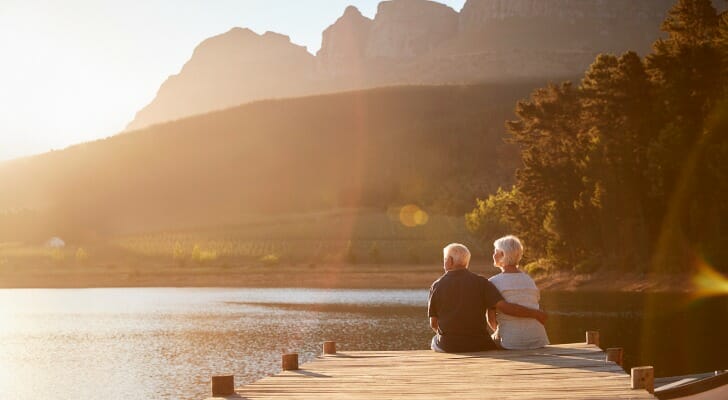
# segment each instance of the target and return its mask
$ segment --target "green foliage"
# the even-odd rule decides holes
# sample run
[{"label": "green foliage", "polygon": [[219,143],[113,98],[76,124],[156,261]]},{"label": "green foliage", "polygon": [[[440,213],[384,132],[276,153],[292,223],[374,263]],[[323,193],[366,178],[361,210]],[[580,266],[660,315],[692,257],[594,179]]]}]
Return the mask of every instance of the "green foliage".
[{"label": "green foliage", "polygon": [[275,254],[267,254],[262,257],[259,260],[261,263],[267,266],[274,266],[279,264],[281,258],[279,255]]},{"label": "green foliage", "polygon": [[[557,266],[588,274],[601,267],[634,269],[651,259],[661,269],[685,270],[691,267],[691,257],[698,252],[712,260],[725,256],[728,207],[724,197],[728,180],[728,103],[726,74],[728,63],[728,15],[718,16],[709,0],[679,0],[670,11],[663,25],[668,37],[655,43],[653,52],[643,60],[632,51],[619,56],[599,54],[577,87],[568,82],[535,90],[529,99],[518,102],[516,108],[517,120],[506,123],[512,139],[520,147],[522,166],[517,172],[517,181],[509,197],[500,191],[485,200],[476,199],[476,208],[466,216],[467,227],[481,237],[495,236],[506,226],[525,239],[532,257],[552,260]],[[531,269],[541,271],[541,266],[528,264]]]},{"label": "green foliage", "polygon": [[202,263],[216,260],[219,256],[215,250],[204,250],[198,245],[196,243],[192,250],[191,257],[192,260],[198,263]]},{"label": "green foliage", "polygon": [[440,262],[442,246],[457,237],[478,255],[481,250],[468,230],[462,217],[431,214],[424,225],[409,228],[399,220],[399,207],[393,207],[392,213],[385,213],[378,210],[360,210],[344,209],[286,215],[256,216],[243,224],[133,235],[116,238],[111,244],[115,247],[139,257],[149,258],[164,262],[177,253],[181,264],[192,260],[191,251],[197,246],[196,254],[206,250],[215,252],[219,260],[232,261],[237,263],[258,262],[260,258],[268,254],[284,255],[286,263],[332,263],[341,262],[354,263],[371,262],[368,253],[375,241],[379,250],[381,263],[401,263]]},{"label": "green foliage", "polygon": [[64,261],[66,256],[64,251],[60,248],[55,248],[50,251],[50,257],[53,262],[60,263]]},{"label": "green foliage", "polygon": [[556,269],[551,260],[545,259],[538,259],[523,266],[522,269],[531,276],[547,275],[552,272]]},{"label": "green foliage", "polygon": [[709,43],[713,40],[718,23],[718,18],[717,13],[710,0],[678,0],[676,4],[670,9],[666,18],[661,27],[661,29],[669,34],[669,40],[680,46],[687,46],[692,47],[704,44]]},{"label": "green foliage", "polygon": [[495,195],[491,195],[485,200],[477,199],[475,208],[470,212],[465,215],[466,225],[469,231],[481,239],[481,242],[490,243],[496,239],[512,232],[513,232],[513,225],[509,218],[513,213],[511,210],[515,208],[517,204],[516,199],[518,195],[515,189],[509,191],[505,191],[499,188]]}]

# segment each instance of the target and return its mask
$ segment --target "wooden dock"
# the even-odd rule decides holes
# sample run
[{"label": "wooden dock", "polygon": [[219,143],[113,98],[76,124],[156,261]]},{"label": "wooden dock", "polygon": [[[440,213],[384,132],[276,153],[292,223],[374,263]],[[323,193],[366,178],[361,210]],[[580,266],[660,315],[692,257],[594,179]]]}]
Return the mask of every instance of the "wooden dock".
[{"label": "wooden dock", "polygon": [[235,394],[210,399],[366,399],[482,399],[486,398],[511,399],[655,399],[646,389],[631,389],[631,378],[618,364],[605,360],[605,354],[597,345],[582,343],[547,346],[543,349],[516,351],[492,351],[479,353],[453,354],[436,353],[430,350],[412,351],[354,351],[323,355],[295,370],[288,370],[237,389]]}]

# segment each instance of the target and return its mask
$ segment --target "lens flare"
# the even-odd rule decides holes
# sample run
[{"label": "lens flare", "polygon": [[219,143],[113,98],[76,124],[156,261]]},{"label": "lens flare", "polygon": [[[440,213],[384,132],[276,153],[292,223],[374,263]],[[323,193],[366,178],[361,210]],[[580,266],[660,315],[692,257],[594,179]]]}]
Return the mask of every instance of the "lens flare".
[{"label": "lens flare", "polygon": [[694,296],[698,298],[702,297],[723,296],[728,295],[728,278],[727,278],[711,266],[701,257],[697,261],[697,271],[692,280],[694,287]]},{"label": "lens flare", "polygon": [[424,225],[429,221],[429,215],[425,211],[421,209],[417,206],[413,204],[403,206],[400,210],[399,215],[399,219],[401,223],[405,226],[410,227],[414,227]]}]

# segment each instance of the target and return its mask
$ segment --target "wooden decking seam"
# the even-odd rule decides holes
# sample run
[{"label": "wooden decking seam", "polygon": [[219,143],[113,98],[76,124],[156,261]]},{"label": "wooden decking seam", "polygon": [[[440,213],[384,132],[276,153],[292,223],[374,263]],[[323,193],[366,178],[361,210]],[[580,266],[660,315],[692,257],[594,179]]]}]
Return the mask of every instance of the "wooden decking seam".
[{"label": "wooden decking seam", "polygon": [[329,398],[344,399],[477,399],[483,398],[604,399],[608,398],[633,399],[655,399],[646,390],[630,390],[630,376],[614,363],[605,361],[605,355],[597,346],[575,343],[527,351],[501,351],[461,354],[445,354],[428,351],[364,351],[344,352],[318,357],[313,361],[302,365],[300,370],[282,372],[236,389],[236,395],[217,398],[258,400],[283,398],[320,400]]}]

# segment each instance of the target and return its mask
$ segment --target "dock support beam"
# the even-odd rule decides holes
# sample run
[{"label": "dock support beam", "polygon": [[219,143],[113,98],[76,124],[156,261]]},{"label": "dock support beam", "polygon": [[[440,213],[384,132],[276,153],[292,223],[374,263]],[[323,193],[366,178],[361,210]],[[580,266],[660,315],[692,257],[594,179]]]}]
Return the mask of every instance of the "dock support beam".
[{"label": "dock support beam", "polygon": [[650,393],[654,393],[654,371],[652,366],[644,366],[640,367],[633,367],[631,370],[631,389],[645,389]]},{"label": "dock support beam", "polygon": [[299,369],[298,362],[298,354],[296,353],[288,353],[282,355],[282,368],[284,371],[289,370],[297,370]]},{"label": "dock support beam", "polygon": [[600,344],[599,337],[599,331],[586,331],[586,343],[589,344],[595,344],[598,348]]},{"label": "dock support beam", "polygon": [[619,347],[614,347],[616,348],[610,348],[606,349],[606,360],[607,362],[611,361],[614,362],[618,365],[622,366],[623,364],[623,348]]},{"label": "dock support beam", "polygon": [[329,354],[336,354],[336,342],[332,341],[325,341],[323,344],[323,353],[324,355]]},{"label": "dock support beam", "polygon": [[223,376],[211,376],[211,393],[213,397],[231,395],[235,393],[234,386],[234,375],[227,375]]}]

